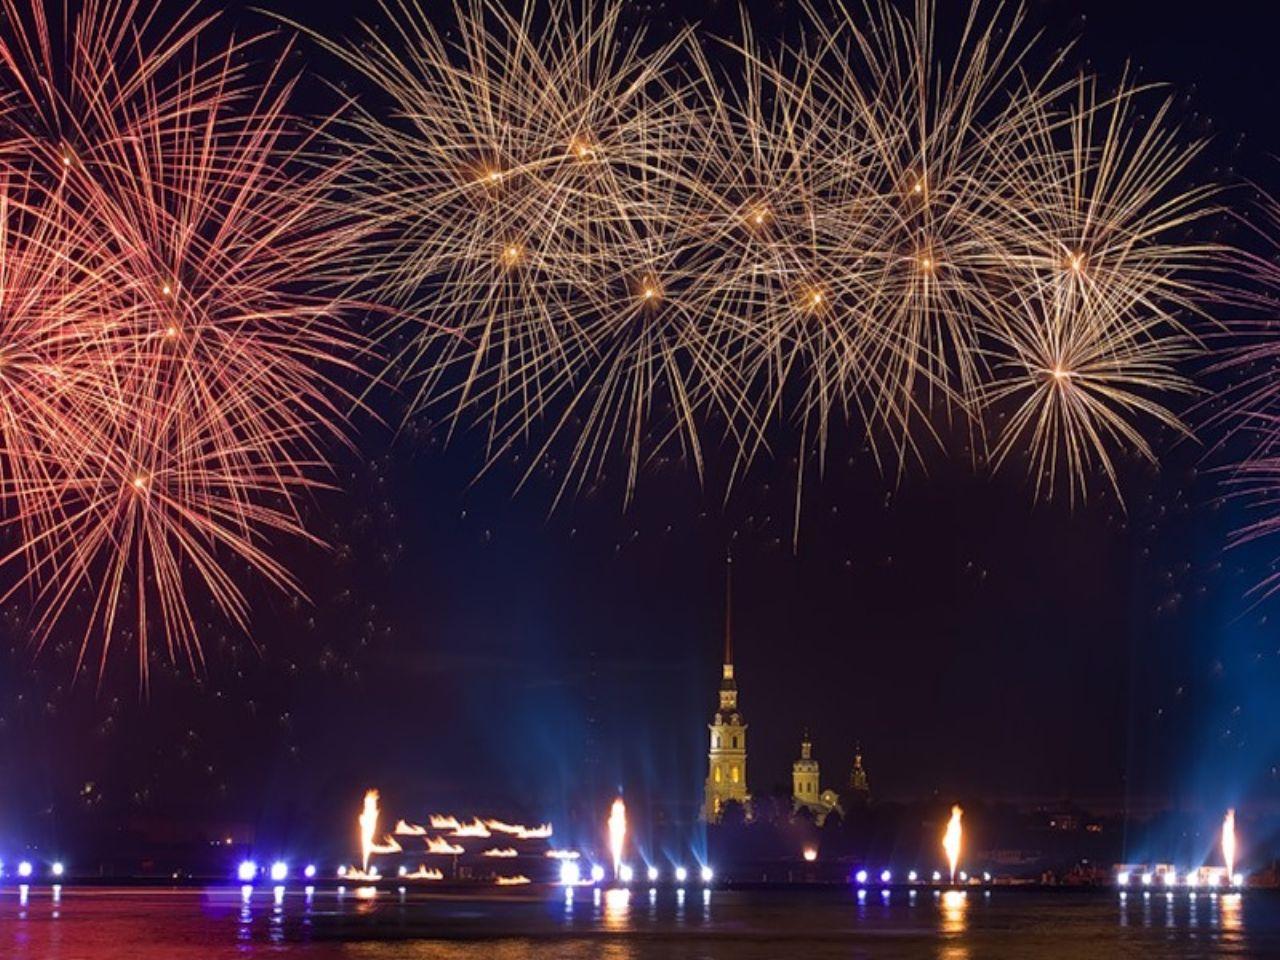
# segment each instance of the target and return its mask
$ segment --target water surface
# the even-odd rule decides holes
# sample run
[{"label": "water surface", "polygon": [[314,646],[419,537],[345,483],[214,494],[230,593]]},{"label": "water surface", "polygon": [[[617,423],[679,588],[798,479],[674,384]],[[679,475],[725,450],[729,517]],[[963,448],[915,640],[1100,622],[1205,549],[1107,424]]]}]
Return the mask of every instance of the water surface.
[{"label": "water surface", "polygon": [[262,957],[475,960],[760,960],[767,958],[919,960],[1024,960],[1028,958],[1199,958],[1280,956],[1280,893],[1261,891],[1223,895],[1151,892],[1036,892],[1000,889],[951,893],[833,889],[572,891],[528,889],[461,895],[322,888],[309,893],[301,889],[119,889],[67,886],[60,889],[0,887],[0,957],[22,960],[213,960]]}]

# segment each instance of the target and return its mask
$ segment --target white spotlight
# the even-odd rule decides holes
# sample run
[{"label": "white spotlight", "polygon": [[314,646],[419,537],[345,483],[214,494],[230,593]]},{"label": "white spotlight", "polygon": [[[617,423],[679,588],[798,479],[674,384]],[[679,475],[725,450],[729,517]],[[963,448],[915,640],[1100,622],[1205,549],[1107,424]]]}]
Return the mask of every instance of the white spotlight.
[{"label": "white spotlight", "polygon": [[704,883],[708,883],[712,882],[714,875],[712,868],[709,866],[703,866],[700,873],[702,882]]}]

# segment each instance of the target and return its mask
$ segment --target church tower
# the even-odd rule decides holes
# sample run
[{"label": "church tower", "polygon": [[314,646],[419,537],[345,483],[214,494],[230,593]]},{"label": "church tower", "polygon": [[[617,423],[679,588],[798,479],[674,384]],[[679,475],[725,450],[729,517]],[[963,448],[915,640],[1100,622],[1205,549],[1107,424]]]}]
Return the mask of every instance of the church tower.
[{"label": "church tower", "polygon": [[850,787],[853,797],[862,802],[868,801],[870,797],[869,780],[863,762],[861,747],[858,743],[855,747],[854,765],[850,777]]},{"label": "church tower", "polygon": [[746,724],[738,709],[738,694],[732,658],[731,613],[731,584],[732,558],[727,558],[724,662],[719,692],[719,707],[709,727],[710,738],[709,765],[705,786],[703,817],[709,823],[720,822],[725,802],[735,801],[742,805],[744,815],[750,816],[750,796],[747,789],[746,772]]},{"label": "church tower", "polygon": [[818,761],[812,758],[812,745],[806,730],[802,741],[800,758],[793,763],[793,810],[798,810],[802,807],[810,806],[818,802],[820,793],[820,773]]}]

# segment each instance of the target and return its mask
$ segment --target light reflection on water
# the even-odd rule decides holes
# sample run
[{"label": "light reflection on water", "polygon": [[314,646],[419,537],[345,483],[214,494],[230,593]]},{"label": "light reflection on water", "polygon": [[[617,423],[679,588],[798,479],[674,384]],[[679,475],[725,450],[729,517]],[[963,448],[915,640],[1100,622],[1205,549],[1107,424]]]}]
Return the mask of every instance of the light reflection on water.
[{"label": "light reflection on water", "polygon": [[857,891],[846,888],[747,890],[644,888],[438,894],[366,887],[342,893],[330,888],[238,887],[204,890],[24,887],[0,887],[0,958],[18,960],[224,960],[282,956],[321,960],[756,960],[781,956],[803,956],[810,960],[871,956],[893,960],[1003,960],[1095,956],[1224,957],[1280,955],[1280,893],[1254,891],[1244,894],[1027,893],[1005,890]]}]

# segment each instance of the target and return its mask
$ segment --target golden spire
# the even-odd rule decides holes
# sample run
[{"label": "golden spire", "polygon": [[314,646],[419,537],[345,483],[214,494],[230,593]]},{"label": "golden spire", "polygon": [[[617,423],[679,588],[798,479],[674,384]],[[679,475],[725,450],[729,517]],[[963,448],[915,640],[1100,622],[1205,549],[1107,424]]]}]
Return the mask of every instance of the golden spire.
[{"label": "golden spire", "polygon": [[731,619],[732,607],[732,559],[731,548],[726,549],[726,587],[725,622],[724,675],[726,679],[731,679],[733,675],[732,664],[732,623]]}]

